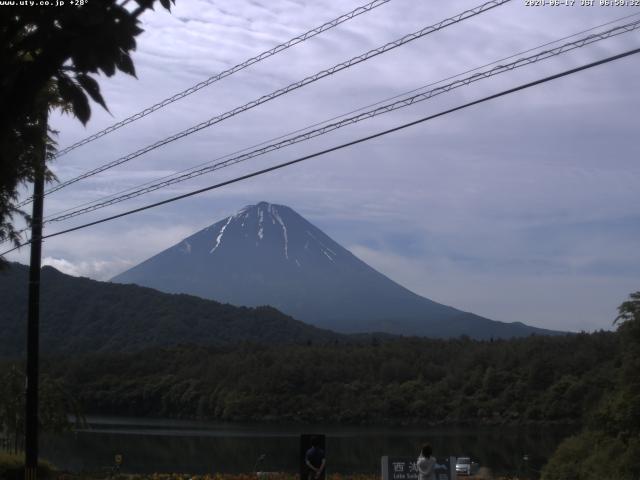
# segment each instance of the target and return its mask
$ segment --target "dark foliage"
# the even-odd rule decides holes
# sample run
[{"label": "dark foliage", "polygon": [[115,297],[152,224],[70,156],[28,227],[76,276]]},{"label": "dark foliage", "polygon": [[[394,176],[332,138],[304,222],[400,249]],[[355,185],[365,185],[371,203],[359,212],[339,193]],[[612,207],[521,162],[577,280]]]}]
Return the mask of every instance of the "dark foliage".
[{"label": "dark foliage", "polygon": [[[86,412],[124,415],[199,418],[235,421],[337,422],[359,424],[388,422],[401,424],[478,423],[489,424],[554,422],[559,423],[579,422],[601,399],[602,393],[614,387],[619,338],[613,332],[602,332],[559,337],[533,337],[507,341],[437,340],[413,338],[380,340],[347,344],[270,346],[249,344],[224,348],[185,346],[168,349],[153,349],[131,354],[88,355],[77,358],[62,358],[49,362],[48,373],[72,387]],[[542,365],[548,366],[542,380],[537,373]]]},{"label": "dark foliage", "polygon": [[[2,452],[0,450],[0,479],[5,480],[22,480],[26,478],[25,473],[24,462],[25,458],[24,454],[13,454]],[[51,464],[43,460],[39,460],[37,470],[37,478],[46,480],[59,478],[58,473]]]},{"label": "dark foliage", "polygon": [[[185,295],[171,295],[132,285],[111,284],[67,276],[49,267],[43,268],[41,347],[47,356],[58,360],[45,362],[53,378],[61,379],[81,402],[84,412],[236,420],[372,423],[383,421],[402,423],[499,423],[582,422],[602,405],[611,404],[620,417],[608,413],[602,423],[615,430],[635,420],[635,409],[623,409],[615,404],[627,405],[628,390],[618,393],[623,377],[630,386],[635,368],[627,331],[634,331],[632,322],[624,321],[618,331],[550,337],[538,336],[511,340],[475,341],[463,337],[452,341],[375,335],[345,336],[305,325],[270,308],[239,308]],[[27,268],[16,264],[8,272],[0,273],[0,328],[4,331],[0,348],[5,357],[22,353],[27,283]]]},{"label": "dark foliage", "polygon": [[[15,205],[18,184],[33,180],[41,156],[36,153],[44,147],[43,120],[49,107],[62,105],[84,124],[89,120],[91,112],[88,98],[107,108],[94,75],[101,74],[112,77],[118,70],[131,75],[136,75],[130,54],[136,47],[135,38],[142,32],[138,18],[144,11],[154,6],[156,0],[135,0],[129,10],[115,0],[86,1],[80,6],[69,5],[59,8],[48,6],[5,6],[0,11],[0,131],[0,240],[17,238],[12,222],[13,215],[24,215]],[[174,0],[160,0],[161,5],[168,9]]]},{"label": "dark foliage", "polygon": [[[25,409],[25,375],[23,370],[14,364],[6,364],[0,373],[0,430],[8,443],[7,448],[17,454],[22,445],[24,437]],[[51,432],[61,432],[71,429],[68,415],[72,413],[75,417],[75,426],[84,425],[84,418],[78,408],[78,403],[61,382],[44,376],[40,378],[39,399],[39,428],[44,431]]]},{"label": "dark foliage", "polygon": [[[45,353],[54,353],[68,355],[85,352],[133,351],[154,346],[168,346],[186,343],[204,345],[226,345],[246,341],[271,344],[345,341],[346,337],[299,322],[270,307],[250,308],[236,307],[192,296],[167,294],[134,285],[113,284],[68,276],[50,267],[42,269],[40,340],[41,350]],[[0,271],[0,329],[3,333],[0,339],[0,357],[18,357],[24,354],[27,310],[28,267],[13,263],[7,271]]]},{"label": "dark foliage", "polygon": [[600,402],[588,414],[586,428],[579,434],[568,439],[560,445],[543,472],[543,479],[548,480],[637,480],[640,476],[640,397],[640,292],[632,293],[629,300],[621,304],[616,322],[620,323],[617,334],[620,342],[620,350],[616,356],[616,368],[610,372],[613,387],[607,389]]}]

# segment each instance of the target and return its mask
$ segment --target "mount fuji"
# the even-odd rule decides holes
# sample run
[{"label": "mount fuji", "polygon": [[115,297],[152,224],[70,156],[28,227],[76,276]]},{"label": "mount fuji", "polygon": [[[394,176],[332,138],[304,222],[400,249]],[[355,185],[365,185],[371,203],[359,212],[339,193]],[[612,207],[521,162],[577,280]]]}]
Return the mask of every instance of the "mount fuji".
[{"label": "mount fuji", "polygon": [[435,337],[450,337],[465,335],[475,338],[503,338],[556,332],[531,327],[518,322],[508,323],[495,321],[440,304],[411,292],[363,262],[289,207],[262,202],[244,208],[236,213],[200,231],[115,277],[110,281],[120,283],[133,283],[169,293],[186,293],[240,306],[270,305],[299,320],[321,327],[344,333],[374,332]]}]

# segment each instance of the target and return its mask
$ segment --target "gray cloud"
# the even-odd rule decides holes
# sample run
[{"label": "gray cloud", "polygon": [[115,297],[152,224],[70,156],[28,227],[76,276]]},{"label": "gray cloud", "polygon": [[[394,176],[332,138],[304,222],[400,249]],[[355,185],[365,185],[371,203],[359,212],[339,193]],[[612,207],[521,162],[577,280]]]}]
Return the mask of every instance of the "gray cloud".
[{"label": "gray cloud", "polygon": [[[430,298],[497,319],[572,330],[610,328],[611,313],[630,291],[639,289],[640,259],[637,252],[640,167],[636,114],[640,104],[638,59],[631,58],[439,119],[405,131],[214,192],[45,242],[46,261],[69,273],[105,279],[244,206],[262,200],[290,205],[375,267],[401,283]],[[625,8],[585,7],[527,7],[517,1],[417,41],[254,109],[47,198],[48,214],[207,161],[299,128],[636,11]],[[357,1],[303,2],[280,1],[180,0],[171,14],[159,10],[146,16],[135,59],[139,80],[118,75],[100,82],[113,116],[96,108],[87,129],[69,117],[53,116],[52,124],[60,131],[59,145],[65,146],[201,80],[361,4]],[[205,89],[145,119],[75,151],[55,162],[56,173],[64,180],[379,45],[476,5],[468,1],[433,2],[397,0]],[[174,195],[343,142],[629,48],[640,43],[636,32],[437,97],[426,102],[153,194],[46,229],[50,232]],[[25,251],[9,258],[27,261]]]}]

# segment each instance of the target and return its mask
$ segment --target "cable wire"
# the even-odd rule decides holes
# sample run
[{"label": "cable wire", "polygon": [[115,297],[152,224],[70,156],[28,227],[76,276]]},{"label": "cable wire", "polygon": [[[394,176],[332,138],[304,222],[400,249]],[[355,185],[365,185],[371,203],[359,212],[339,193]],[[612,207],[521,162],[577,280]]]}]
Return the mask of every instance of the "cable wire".
[{"label": "cable wire", "polygon": [[[50,194],[79,181],[125,163],[160,147],[197,132],[276,98],[314,82],[377,56],[388,51],[467,19],[507,3],[512,0],[492,0],[483,4],[410,34],[341,63],[259,98],[248,103],[198,124],[171,136],[163,139],[118,159],[103,165],[57,185],[47,190],[44,195]],[[21,207],[31,202],[30,198],[17,205]]]},{"label": "cable wire", "polygon": [[[131,187],[124,189],[95,200],[89,201],[67,208],[46,216],[45,220],[91,205],[97,204],[153,184],[165,180],[190,172],[218,161],[268,144],[328,123],[353,114],[420,91],[424,89],[481,69],[554,44],[626,19],[640,15],[640,11],[607,22],[537,46],[488,63],[422,86],[411,90],[350,111],[287,133],[230,153],[217,158],[211,161],[207,161],[180,171]],[[19,231],[20,234],[28,229]]]},{"label": "cable wire", "polygon": [[90,205],[82,208],[70,209],[69,213],[61,212],[46,219],[44,223],[63,221],[102,208],[119,203],[174,184],[178,183],[275,151],[328,133],[343,127],[409,106],[432,98],[436,96],[481,80],[560,55],[611,37],[637,30],[640,26],[640,20],[623,25],[615,27],[605,32],[597,33],[575,41],[566,43],[558,47],[540,52],[504,65],[499,65],[493,68],[433,89],[398,100],[359,114],[286,139],[236,156],[214,164],[199,168],[193,168],[122,195],[99,201],[95,201]]},{"label": "cable wire", "polygon": [[[424,89],[481,69],[516,57],[585,33],[640,15],[640,11],[604,23],[537,46],[480,66],[476,67],[417,88],[331,118],[245,148],[189,168],[142,184],[137,186],[128,188],[106,196],[101,199],[86,202],[57,212],[45,217],[44,223],[58,221],[77,216],[76,213],[67,217],[62,216],[68,212],[82,211],[78,213],[87,213],[140,195],[133,195],[148,186],[146,193],[198,176],[191,173],[220,160],[231,157],[288,137],[375,106],[418,92]],[[589,43],[607,38],[637,28],[637,22],[631,22],[591,36],[594,40]],[[577,40],[573,43],[585,42],[591,37]],[[29,228],[24,228],[17,233],[20,234],[26,232]],[[5,239],[0,244],[8,243],[9,239]],[[184,174],[189,174],[189,178],[182,178]],[[570,44],[565,44],[560,48],[566,48]],[[209,172],[202,171],[201,175]],[[176,181],[170,180],[178,177]],[[221,164],[220,168],[225,168]],[[208,171],[217,170],[215,168]]]},{"label": "cable wire", "polygon": [[[447,110],[434,114],[367,136],[320,151],[241,176],[142,207],[137,208],[115,215],[47,235],[41,237],[45,239],[51,238],[110,221],[153,208],[216,189],[273,171],[361,143],[420,124],[451,113],[523,90],[563,77],[636,54],[640,52],[640,47],[631,50],[574,68],[511,88]],[[30,243],[30,240],[2,253],[0,257]]]},{"label": "cable wire", "polygon": [[215,75],[187,89],[182,91],[112,125],[73,144],[61,150],[56,155],[56,159],[79,147],[98,139],[128,124],[138,120],[156,111],[220,80],[259,62],[335,27],[362,14],[372,10],[387,3],[392,0],[375,0],[349,12],[276,46]]}]

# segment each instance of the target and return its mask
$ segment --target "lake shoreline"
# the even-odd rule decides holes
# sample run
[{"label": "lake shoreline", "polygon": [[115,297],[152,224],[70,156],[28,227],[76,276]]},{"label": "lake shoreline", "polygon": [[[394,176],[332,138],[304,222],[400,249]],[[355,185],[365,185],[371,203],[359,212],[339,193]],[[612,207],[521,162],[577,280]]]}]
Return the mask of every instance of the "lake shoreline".
[{"label": "lake shoreline", "polygon": [[251,419],[220,419],[207,417],[175,416],[154,416],[150,415],[125,417],[110,413],[92,413],[84,415],[89,425],[105,425],[99,419],[120,418],[138,421],[145,420],[152,422],[191,422],[195,424],[221,424],[240,427],[247,425],[256,426],[292,428],[299,427],[315,427],[319,425],[331,429],[349,427],[433,429],[431,428],[481,428],[508,427],[512,428],[563,427],[574,429],[578,429],[583,426],[583,422],[578,420],[511,420],[492,418],[486,418],[478,420],[468,420],[452,422],[447,420],[426,422],[419,422],[409,419],[380,419],[357,422],[310,422],[294,417],[258,417]]},{"label": "lake shoreline", "polygon": [[[300,480],[300,473],[270,472],[266,472],[262,475],[258,472],[236,474],[218,473],[195,475],[187,473],[170,473],[136,474],[101,472],[82,472],[78,473],[70,472],[58,472],[55,480],[103,480],[107,473],[112,480]],[[353,474],[331,473],[326,476],[326,480],[380,480],[380,474]],[[461,477],[465,480],[533,480],[538,477],[525,477],[516,475],[498,476],[492,476],[489,471],[484,474]]]},{"label": "lake shoreline", "polygon": [[122,471],[145,478],[155,472],[191,472],[191,476],[204,476],[209,472],[224,472],[229,475],[258,470],[276,472],[297,472],[300,452],[300,434],[326,434],[326,450],[331,472],[342,472],[342,476],[379,475],[382,456],[401,457],[415,457],[423,443],[430,442],[437,458],[470,456],[482,467],[490,469],[496,476],[516,475],[522,479],[524,473],[541,469],[564,438],[575,433],[577,428],[534,426],[525,427],[483,426],[479,428],[442,426],[429,428],[419,427],[325,425],[224,423],[212,423],[189,420],[174,420],[133,417],[88,416],[91,429],[57,435],[42,434],[41,457],[49,459],[62,471],[75,472],[105,471],[113,467],[115,455],[123,455]]}]

